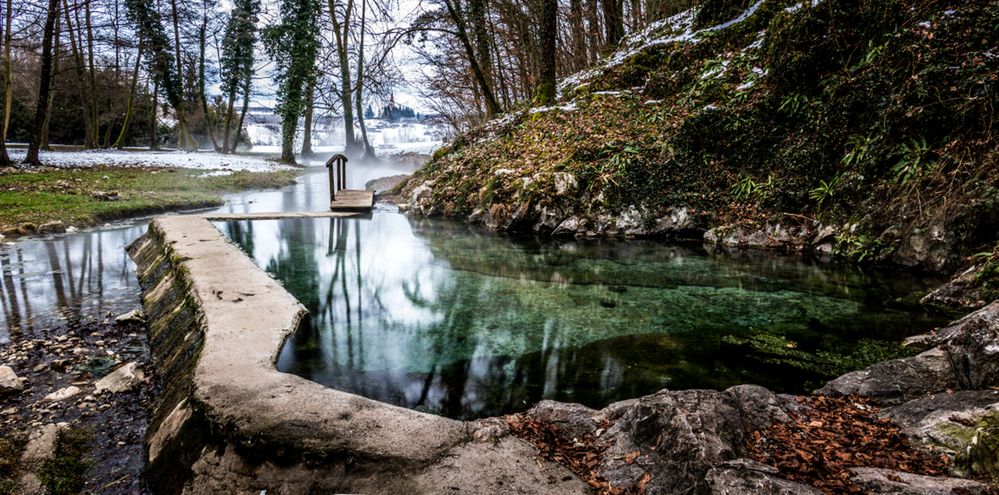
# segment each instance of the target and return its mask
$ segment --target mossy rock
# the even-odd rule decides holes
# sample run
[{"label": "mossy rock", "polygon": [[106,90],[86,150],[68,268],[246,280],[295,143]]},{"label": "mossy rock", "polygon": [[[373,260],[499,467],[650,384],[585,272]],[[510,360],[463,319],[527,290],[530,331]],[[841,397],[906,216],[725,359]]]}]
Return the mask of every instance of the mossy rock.
[{"label": "mossy rock", "polygon": [[999,480],[999,411],[991,410],[984,415],[967,424],[950,421],[941,423],[937,428],[941,445],[955,453],[956,457],[951,465],[952,472],[957,475],[969,477],[984,477],[994,481]]}]

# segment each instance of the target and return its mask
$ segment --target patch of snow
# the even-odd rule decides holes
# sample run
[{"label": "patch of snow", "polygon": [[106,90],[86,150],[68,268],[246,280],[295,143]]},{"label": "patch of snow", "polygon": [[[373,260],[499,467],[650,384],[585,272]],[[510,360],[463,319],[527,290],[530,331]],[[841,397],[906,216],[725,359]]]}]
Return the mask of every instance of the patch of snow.
[{"label": "patch of snow", "polygon": [[728,60],[723,61],[717,66],[711,68],[702,73],[699,78],[702,80],[712,78],[720,78],[726,73],[729,62]]},{"label": "patch of snow", "polygon": [[722,30],[734,25],[740,23],[755,13],[764,2],[766,0],[759,0],[736,18],[721,24],[701,30],[697,33],[706,32],[710,32]]},{"label": "patch of snow", "polygon": [[642,103],[645,105],[651,105],[660,103],[664,100],[658,99],[651,99],[644,102]]},{"label": "patch of snow", "polygon": [[566,95],[571,88],[578,88],[587,81],[599,75],[605,71],[620,65],[626,60],[639,53],[658,46],[676,43],[687,43],[696,44],[700,36],[706,33],[719,31],[740,23],[755,13],[765,0],[758,0],[736,18],[717,25],[696,31],[692,27],[697,8],[692,9],[667,19],[674,33],[684,28],[680,34],[672,34],[668,36],[651,39],[655,32],[652,28],[656,26],[663,27],[663,23],[656,23],[636,35],[626,38],[624,44],[626,49],[620,49],[594,67],[564,78],[558,85],[558,91],[560,95]]},{"label": "patch of snow", "polygon": [[758,75],[759,76],[763,76],[767,75],[768,71],[768,70],[758,67],[755,67],[755,66],[751,69],[753,73]]},{"label": "patch of snow", "polygon": [[761,48],[765,39],[766,31],[759,31],[757,34],[757,38],[743,49],[742,52],[745,52],[753,50],[757,50]]},{"label": "patch of snow", "polygon": [[530,109],[529,112],[532,114],[537,114],[557,110],[568,112],[574,111],[577,107],[576,103],[577,102],[573,101],[566,104],[558,106],[551,106],[535,107]]},{"label": "patch of snow", "polygon": [[735,88],[739,91],[744,91],[751,88],[755,85],[755,80],[750,79],[746,81]]},{"label": "patch of snow", "polygon": [[956,11],[952,9],[949,9],[944,11],[944,15],[949,16],[955,15]]},{"label": "patch of snow", "polygon": [[714,104],[709,104],[702,108],[706,111],[718,110],[717,109],[718,107]]},{"label": "patch of snow", "polygon": [[788,13],[792,13],[796,12],[802,8],[804,4],[800,2],[796,4],[785,8],[784,11]]},{"label": "patch of snow", "polygon": [[925,29],[929,29],[932,27],[932,23],[929,21],[924,21],[917,24],[918,26],[923,28]]},{"label": "patch of snow", "polygon": [[234,172],[230,170],[215,170],[213,171],[207,172],[199,175],[198,178],[219,177],[232,175]]},{"label": "patch of snow", "polygon": [[[43,151],[38,156],[44,165],[62,168],[87,168],[99,166],[118,167],[171,167],[208,170],[246,171],[261,172],[291,169],[291,167],[267,160],[260,156],[226,155],[210,152],[93,150],[79,151]],[[26,150],[12,150],[8,151],[12,160],[21,162],[25,158]]]}]

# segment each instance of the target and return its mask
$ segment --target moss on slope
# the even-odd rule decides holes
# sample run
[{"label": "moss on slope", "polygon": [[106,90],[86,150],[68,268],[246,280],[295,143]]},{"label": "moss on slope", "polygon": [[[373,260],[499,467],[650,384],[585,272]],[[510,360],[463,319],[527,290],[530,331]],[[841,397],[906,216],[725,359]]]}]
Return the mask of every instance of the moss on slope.
[{"label": "moss on slope", "polygon": [[623,211],[633,204],[654,215],[681,206],[698,213],[703,228],[740,221],[760,221],[788,211],[830,224],[857,225],[840,242],[843,253],[881,259],[891,255],[904,237],[943,224],[962,250],[995,240],[999,217],[999,146],[993,129],[999,100],[999,3],[982,0],[958,3],[917,0],[850,0],[813,2],[762,0],[747,18],[724,29],[698,29],[740,13],[747,1],[706,1],[699,15],[682,14],[629,41],[604,64],[566,82],[558,106],[517,112],[460,137],[440,153],[406,186],[405,197],[427,183],[430,197],[422,212],[477,219],[498,206],[520,210],[519,220],[495,228],[547,230],[569,216]]}]

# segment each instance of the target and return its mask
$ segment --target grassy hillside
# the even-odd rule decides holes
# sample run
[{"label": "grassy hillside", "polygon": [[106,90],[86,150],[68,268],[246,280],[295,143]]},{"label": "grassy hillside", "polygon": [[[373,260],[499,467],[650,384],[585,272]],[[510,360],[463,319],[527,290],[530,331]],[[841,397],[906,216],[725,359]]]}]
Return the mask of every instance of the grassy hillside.
[{"label": "grassy hillside", "polygon": [[502,230],[584,235],[699,235],[712,228],[723,234],[735,224],[760,229],[769,224],[794,224],[809,236],[827,227],[836,253],[867,259],[889,259],[942,269],[962,255],[994,246],[999,225],[999,163],[995,127],[999,96],[999,1],[853,0],[787,1],[708,0],[700,9],[670,18],[624,41],[618,51],[596,67],[562,81],[558,105],[521,110],[462,136],[441,151],[406,187],[403,197],[418,213],[466,218]]}]

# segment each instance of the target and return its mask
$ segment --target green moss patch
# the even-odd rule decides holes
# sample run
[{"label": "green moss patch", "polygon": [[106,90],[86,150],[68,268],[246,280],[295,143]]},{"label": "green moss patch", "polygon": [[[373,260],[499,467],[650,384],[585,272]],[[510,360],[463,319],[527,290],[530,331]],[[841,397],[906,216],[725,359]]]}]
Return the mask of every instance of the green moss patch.
[{"label": "green moss patch", "polygon": [[42,169],[0,173],[0,229],[13,233],[31,234],[36,226],[58,219],[68,225],[87,226],[127,217],[179,209],[222,205],[220,194],[233,191],[279,187],[292,184],[299,172],[285,171],[263,173],[237,172],[223,176],[205,176],[205,171],[173,168],[118,168],[99,167],[84,169]]}]

